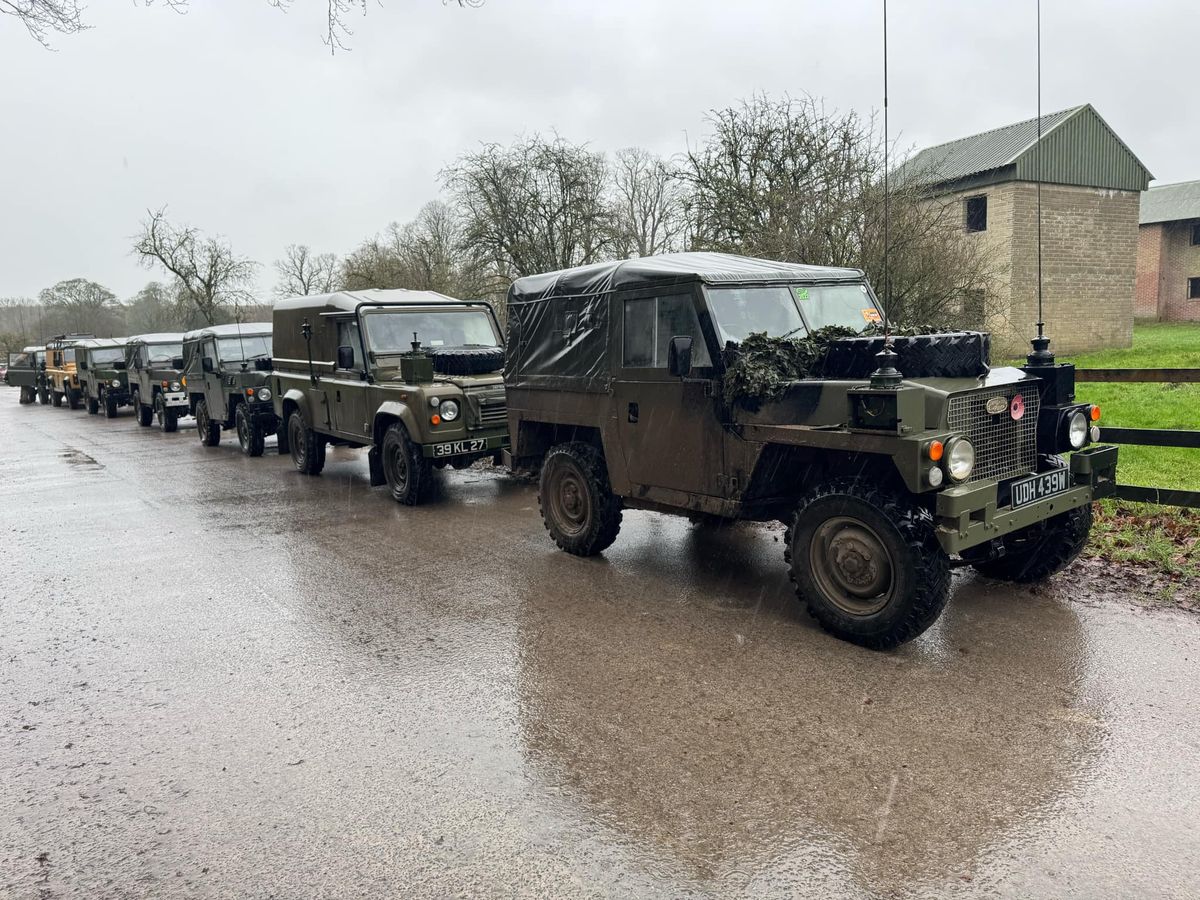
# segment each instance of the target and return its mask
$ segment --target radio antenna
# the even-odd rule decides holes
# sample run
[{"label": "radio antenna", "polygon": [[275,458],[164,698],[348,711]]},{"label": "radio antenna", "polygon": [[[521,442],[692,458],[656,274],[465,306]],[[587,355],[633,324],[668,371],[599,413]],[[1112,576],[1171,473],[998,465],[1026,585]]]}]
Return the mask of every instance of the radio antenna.
[{"label": "radio antenna", "polygon": [[1042,132],[1041,47],[1041,0],[1036,0],[1036,72],[1037,110],[1035,156],[1036,225],[1037,259],[1037,302],[1038,308],[1037,335],[1031,342],[1033,348],[1027,359],[1028,364],[1049,366],[1054,364],[1054,354],[1049,349],[1050,340],[1045,335],[1045,327],[1043,309],[1043,252],[1042,229],[1042,178],[1041,155]]},{"label": "radio antenna", "polygon": [[887,18],[887,0],[882,0],[883,24],[883,148],[884,182],[884,291],[883,318],[885,341],[890,337],[890,321],[889,312],[891,300],[890,245],[890,193],[889,170],[888,69]]}]

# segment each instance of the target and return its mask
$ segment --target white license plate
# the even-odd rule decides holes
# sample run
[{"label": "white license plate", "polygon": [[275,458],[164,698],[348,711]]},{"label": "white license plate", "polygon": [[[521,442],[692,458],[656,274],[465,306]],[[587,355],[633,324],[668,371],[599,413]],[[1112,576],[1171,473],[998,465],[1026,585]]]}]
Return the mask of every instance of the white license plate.
[{"label": "white license plate", "polygon": [[1015,509],[1033,503],[1050,496],[1066,491],[1069,486],[1069,469],[1063,468],[1032,476],[1013,483],[1011,487],[1011,507]]},{"label": "white license plate", "polygon": [[449,442],[433,445],[433,457],[443,457],[481,451],[486,449],[486,439],[470,439],[468,440]]}]

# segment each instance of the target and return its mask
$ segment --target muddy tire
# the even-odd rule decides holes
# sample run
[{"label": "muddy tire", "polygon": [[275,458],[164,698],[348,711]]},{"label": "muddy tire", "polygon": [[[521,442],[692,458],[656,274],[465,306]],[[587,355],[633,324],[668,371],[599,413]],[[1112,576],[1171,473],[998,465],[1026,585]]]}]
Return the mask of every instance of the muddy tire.
[{"label": "muddy tire", "polygon": [[103,405],[106,418],[112,419],[117,417],[118,413],[118,406],[117,399],[111,392],[105,392]]},{"label": "muddy tire", "polygon": [[247,414],[245,403],[239,403],[235,411],[235,422],[239,444],[243,453],[250,457],[261,457],[265,447],[265,436],[261,425],[254,417]]},{"label": "muddy tire", "polygon": [[920,635],[936,621],[950,597],[950,559],[937,542],[931,513],[905,498],[880,490],[858,479],[834,479],[811,490],[800,502],[786,534],[785,557],[798,597],[824,629],[842,639],[877,651],[894,648]]},{"label": "muddy tire", "polygon": [[196,405],[195,418],[198,433],[202,446],[214,447],[219,445],[221,437],[221,424],[210,419],[206,400],[199,400]]},{"label": "muddy tire", "polygon": [[319,475],[325,465],[326,451],[326,439],[309,427],[302,413],[297,410],[291,413],[288,423],[288,441],[293,462],[300,473],[314,476]]},{"label": "muddy tire", "polygon": [[539,505],[545,528],[560,549],[577,556],[592,556],[611,546],[618,535],[622,519],[622,501],[611,490],[605,460],[601,451],[590,444],[575,442],[553,446],[543,461],[539,483]]},{"label": "muddy tire", "polygon": [[138,425],[142,427],[150,427],[153,421],[153,411],[151,407],[141,403],[139,393],[133,394],[133,402],[136,414]]},{"label": "muddy tire", "polygon": [[98,399],[89,396],[86,401],[86,407],[88,415],[98,415],[100,404]]},{"label": "muddy tire", "polygon": [[385,432],[381,446],[381,462],[387,484],[394,500],[404,505],[417,505],[428,499],[435,478],[431,462],[421,454],[421,448],[412,441],[402,423],[395,422]]}]

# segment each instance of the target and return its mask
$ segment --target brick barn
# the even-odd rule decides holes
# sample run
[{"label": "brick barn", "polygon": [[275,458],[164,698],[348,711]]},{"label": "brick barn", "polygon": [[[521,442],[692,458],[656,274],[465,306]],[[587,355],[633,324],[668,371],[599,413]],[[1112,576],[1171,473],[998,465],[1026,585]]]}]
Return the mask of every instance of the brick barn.
[{"label": "brick barn", "polygon": [[1200,321],[1200,180],[1152,187],[1141,197],[1135,314],[1138,318],[1162,321]]},{"label": "brick barn", "polygon": [[[1152,175],[1089,103],[1043,116],[1041,153],[1043,285],[1046,329],[1056,353],[1131,346],[1138,244],[1139,203]],[[922,150],[904,164],[899,175],[927,183],[932,201],[952,205],[951,218],[973,240],[984,242],[997,276],[993,296],[964,298],[964,308],[979,310],[980,324],[992,331],[998,352],[1025,353],[1037,319],[1037,122],[1034,118]]]}]

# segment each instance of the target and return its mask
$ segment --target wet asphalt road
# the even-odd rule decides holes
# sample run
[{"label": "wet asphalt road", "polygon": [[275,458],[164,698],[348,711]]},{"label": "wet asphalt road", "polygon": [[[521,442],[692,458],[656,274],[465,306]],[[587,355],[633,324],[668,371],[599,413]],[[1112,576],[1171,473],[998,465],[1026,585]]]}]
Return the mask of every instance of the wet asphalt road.
[{"label": "wet asphalt road", "polygon": [[0,896],[7,898],[342,897],[1193,897],[1200,894],[1200,717],[1194,699],[1200,673],[1200,621],[1191,616],[1069,601],[1069,578],[1038,594],[962,579],[945,618],[920,640],[890,655],[867,652],[827,637],[794,608],[776,533],[753,526],[707,528],[655,514],[628,512],[621,538],[603,558],[579,561],[556,550],[543,533],[533,487],[489,472],[452,473],[430,507],[403,509],[368,484],[364,454],[333,450],[322,478],[299,476],[284,457],[242,458],[228,432],[220,449],[201,448],[189,419],[175,435],[61,409],[17,406],[15,391],[0,391],[0,772]]}]

